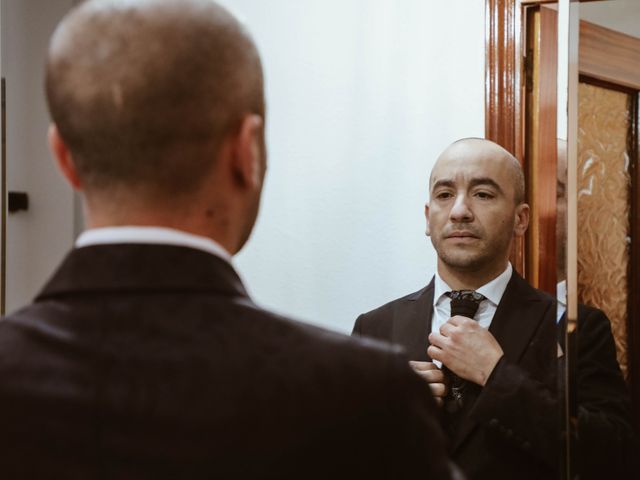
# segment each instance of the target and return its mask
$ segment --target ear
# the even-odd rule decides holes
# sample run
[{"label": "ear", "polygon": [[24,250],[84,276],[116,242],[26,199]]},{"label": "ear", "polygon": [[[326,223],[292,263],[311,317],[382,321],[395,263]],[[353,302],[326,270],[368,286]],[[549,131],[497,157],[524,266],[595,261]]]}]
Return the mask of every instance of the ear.
[{"label": "ear", "polygon": [[52,123],[49,127],[48,134],[48,138],[49,146],[53,154],[60,171],[75,191],[76,190],[82,190],[82,185],[77,173],[76,168],[69,150],[59,132],[56,125]]},{"label": "ear", "polygon": [[515,218],[514,232],[515,236],[520,237],[524,235],[528,227],[529,221],[530,212],[530,208],[528,204],[522,203],[516,207]]},{"label": "ear", "polygon": [[426,203],[425,206],[425,210],[426,230],[426,236],[430,236],[429,216],[429,203]]},{"label": "ear", "polygon": [[260,188],[262,184],[266,167],[264,155],[264,123],[261,116],[255,114],[245,115],[242,121],[240,129],[234,142],[233,153],[233,168],[236,178],[241,185],[253,189]]}]

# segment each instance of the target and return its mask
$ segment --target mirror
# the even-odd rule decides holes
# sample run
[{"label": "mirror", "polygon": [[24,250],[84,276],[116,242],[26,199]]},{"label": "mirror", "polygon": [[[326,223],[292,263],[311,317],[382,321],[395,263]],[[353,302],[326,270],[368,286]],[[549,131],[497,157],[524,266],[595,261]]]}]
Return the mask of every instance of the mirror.
[{"label": "mirror", "polygon": [[[615,343],[611,350],[620,366],[624,380],[619,381],[630,394],[630,401],[616,403],[619,414],[611,413],[608,419],[610,429],[617,428],[619,433],[615,437],[603,429],[599,436],[610,437],[610,442],[599,451],[609,457],[619,476],[638,474],[637,450],[627,432],[635,425],[637,435],[640,416],[640,349],[639,298],[640,278],[640,236],[638,180],[638,94],[640,87],[640,30],[637,26],[640,10],[638,2],[623,0],[588,2],[575,5],[572,40],[577,42],[577,69],[569,85],[570,105],[569,113],[575,115],[573,131],[569,127],[571,147],[576,154],[569,158],[569,177],[575,175],[575,185],[568,188],[576,201],[575,210],[569,209],[569,239],[574,235],[577,255],[575,264],[569,256],[568,270],[575,269],[575,290],[569,287],[568,306],[577,303],[598,307],[608,318],[606,335],[611,331]],[[584,399],[590,395],[582,379],[593,373],[586,364],[598,346],[592,340],[595,329],[588,316],[578,313],[577,396]],[[584,414],[578,411],[578,429],[593,435],[594,411]],[[587,434],[582,434],[583,439],[578,446],[578,456],[588,458],[595,453],[588,443]],[[617,397],[624,397],[625,392],[619,387]],[[589,462],[584,462],[583,470],[588,469]]]},{"label": "mirror", "polygon": [[[629,476],[636,472],[633,433],[635,415],[632,398],[637,398],[638,379],[629,369],[628,357],[637,358],[636,346],[638,334],[635,312],[639,310],[636,297],[638,252],[635,246],[638,202],[635,174],[637,170],[638,100],[640,57],[635,53],[640,46],[640,31],[626,20],[640,18],[637,2],[565,2],[558,7],[558,61],[557,249],[559,313],[566,311],[560,326],[566,329],[560,340],[566,354],[560,365],[566,447],[565,478],[595,478],[605,473],[619,477]],[[594,461],[598,454],[609,458],[606,466]]]},{"label": "mirror", "polygon": [[637,21],[640,17],[640,3],[627,1],[603,1],[581,4],[579,8],[579,81],[577,86],[578,120],[577,145],[577,237],[578,241],[577,278],[577,293],[579,302],[596,306],[606,312],[610,320],[616,343],[617,357],[623,372],[636,393],[638,386],[638,338],[640,331],[637,321],[640,306],[637,292],[640,287],[640,239],[638,227],[640,204],[638,177],[638,92],[640,88],[640,29]]},{"label": "mirror", "polygon": [[[499,107],[489,115],[490,134],[521,154],[528,176],[529,200],[534,203],[532,229],[520,253],[528,281],[560,298],[559,316],[566,311],[559,338],[561,411],[566,450],[562,455],[563,478],[588,477],[600,469],[592,460],[607,451],[608,467],[621,476],[637,474],[632,458],[637,455],[631,446],[632,405],[639,408],[638,380],[634,370],[638,364],[637,283],[638,275],[635,244],[638,230],[637,201],[637,75],[640,70],[635,25],[640,15],[637,2],[617,1],[596,2],[525,0],[505,3],[489,1],[489,14],[504,30],[498,29],[499,61],[489,63],[492,75],[504,79],[501,88],[490,89],[489,101]],[[594,321],[593,311],[578,306],[579,302],[598,307],[609,317]],[[601,360],[600,378],[593,374],[596,356]],[[610,380],[611,392],[597,382],[604,379]],[[594,435],[595,418],[600,424],[599,435]],[[575,443],[576,431],[582,431],[580,444]],[[634,400],[630,403],[624,381]],[[550,265],[558,265],[555,273],[549,270]],[[607,339],[598,345],[593,338]],[[514,49],[514,64],[508,61]],[[490,42],[487,49],[493,52],[494,44]],[[618,361],[625,376],[618,369]]]}]

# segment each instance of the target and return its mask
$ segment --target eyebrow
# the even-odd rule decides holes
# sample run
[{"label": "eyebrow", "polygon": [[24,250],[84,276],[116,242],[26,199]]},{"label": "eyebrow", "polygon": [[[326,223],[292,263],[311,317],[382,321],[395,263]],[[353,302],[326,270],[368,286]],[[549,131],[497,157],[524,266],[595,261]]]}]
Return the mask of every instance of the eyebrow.
[{"label": "eyebrow", "polygon": [[[504,194],[503,189],[492,179],[488,177],[477,177],[471,179],[469,183],[469,188],[473,188],[479,186],[489,186],[491,187],[501,194]],[[454,187],[456,183],[452,180],[448,179],[444,179],[438,180],[432,185],[432,191],[438,188],[443,187]]]}]

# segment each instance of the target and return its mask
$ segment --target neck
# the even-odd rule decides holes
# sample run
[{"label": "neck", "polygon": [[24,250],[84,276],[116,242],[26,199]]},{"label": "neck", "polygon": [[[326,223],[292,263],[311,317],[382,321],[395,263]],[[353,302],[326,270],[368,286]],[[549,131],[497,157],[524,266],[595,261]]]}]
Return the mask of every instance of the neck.
[{"label": "neck", "polygon": [[482,270],[462,270],[451,267],[438,259],[438,274],[449,287],[454,290],[476,290],[496,278],[506,270],[508,263],[508,259],[503,262],[498,262],[490,268]]},{"label": "neck", "polygon": [[231,221],[233,217],[225,208],[193,208],[168,210],[160,208],[154,210],[129,206],[125,208],[114,208],[112,204],[107,208],[100,208],[94,204],[90,207],[87,203],[85,207],[85,221],[87,228],[96,228],[122,226],[150,226],[170,228],[212,239],[232,255],[240,249],[240,236],[239,225]]}]

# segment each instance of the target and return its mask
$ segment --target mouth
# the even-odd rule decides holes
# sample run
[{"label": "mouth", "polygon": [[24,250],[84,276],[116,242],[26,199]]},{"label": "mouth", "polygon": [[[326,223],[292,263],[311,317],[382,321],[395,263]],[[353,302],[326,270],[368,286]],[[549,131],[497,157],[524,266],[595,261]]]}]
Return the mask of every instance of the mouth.
[{"label": "mouth", "polygon": [[450,239],[478,239],[479,237],[471,232],[466,232],[462,231],[464,232],[453,232],[445,236],[445,238]]}]

